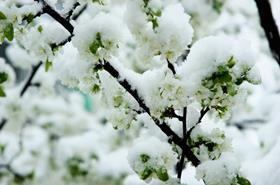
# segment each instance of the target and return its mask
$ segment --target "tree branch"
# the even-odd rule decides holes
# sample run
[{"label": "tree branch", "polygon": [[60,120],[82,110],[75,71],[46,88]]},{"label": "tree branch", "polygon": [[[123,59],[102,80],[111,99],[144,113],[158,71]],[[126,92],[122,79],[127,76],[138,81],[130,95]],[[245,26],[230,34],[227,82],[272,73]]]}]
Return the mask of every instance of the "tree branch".
[{"label": "tree branch", "polygon": [[71,17],[73,14],[75,10],[80,4],[79,2],[76,2],[73,6],[71,10],[69,11],[67,16],[66,19],[68,22],[71,18]]},{"label": "tree branch", "polygon": [[191,128],[188,130],[187,135],[187,139],[190,138],[191,133],[196,126],[200,124],[203,118],[210,109],[208,107],[206,108],[201,110],[200,112],[200,116],[197,123]]},{"label": "tree branch", "polygon": [[7,119],[2,119],[2,121],[0,123],[0,130],[2,130],[6,124],[7,123]]},{"label": "tree branch", "polygon": [[[183,142],[186,143],[187,143],[187,121],[186,123],[187,119],[187,107],[184,107],[183,112],[183,120],[182,124],[183,134]],[[182,151],[182,154],[180,160],[178,164],[178,168],[176,169],[178,169],[177,178],[180,179],[181,179],[182,173],[184,167],[185,157],[186,153],[185,155],[185,151]]]},{"label": "tree branch", "polygon": [[169,69],[172,71],[173,75],[177,74],[176,73],[176,71],[174,66],[167,58],[167,64]]},{"label": "tree branch", "polygon": [[272,11],[269,0],[255,0],[258,9],[260,20],[261,26],[262,26],[265,32],[269,45],[271,52],[273,56],[280,66],[280,37],[278,28],[274,19]]},{"label": "tree branch", "polygon": [[[72,24],[58,13],[50,6],[43,0],[42,0],[43,6],[42,13],[46,13],[47,14],[57,21],[58,22],[72,35],[73,35],[74,28]],[[33,0],[39,2],[41,1],[39,0]]]},{"label": "tree branch", "polygon": [[87,4],[83,6],[77,13],[72,16],[72,20],[77,20],[80,16],[87,8]]},{"label": "tree branch", "polygon": [[20,97],[22,97],[30,86],[32,86],[32,81],[35,75],[42,64],[41,60],[38,64],[32,67],[31,73],[23,88],[20,93]]}]

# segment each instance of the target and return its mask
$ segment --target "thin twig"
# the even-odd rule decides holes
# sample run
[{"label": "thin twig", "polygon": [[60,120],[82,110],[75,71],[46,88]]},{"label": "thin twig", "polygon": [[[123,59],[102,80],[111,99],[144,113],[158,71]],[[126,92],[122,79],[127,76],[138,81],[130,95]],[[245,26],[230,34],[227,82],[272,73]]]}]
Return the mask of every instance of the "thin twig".
[{"label": "thin twig", "polygon": [[7,119],[3,118],[5,119],[2,119],[1,123],[0,121],[0,130],[2,130],[6,124],[7,123]]},{"label": "thin twig", "polygon": [[85,4],[77,13],[72,16],[72,20],[77,20],[80,16],[80,15],[84,14],[83,13],[87,8],[87,4]]},{"label": "thin twig", "polygon": [[206,108],[201,110],[200,112],[200,116],[197,122],[193,127],[188,130],[187,135],[187,139],[189,139],[191,134],[191,133],[196,126],[200,124],[203,118],[210,109],[208,107]]},{"label": "thin twig", "polygon": [[22,97],[30,86],[32,86],[32,81],[35,75],[42,64],[41,60],[38,64],[32,67],[31,73],[23,88],[20,93],[20,97]]},{"label": "thin twig", "polygon": [[71,17],[76,9],[80,4],[79,2],[76,2],[73,6],[71,10],[69,11],[67,16],[66,19],[67,20],[69,21]]},{"label": "thin twig", "polygon": [[174,66],[167,58],[167,63],[168,67],[171,71],[173,74],[174,76],[176,73],[176,71]]}]

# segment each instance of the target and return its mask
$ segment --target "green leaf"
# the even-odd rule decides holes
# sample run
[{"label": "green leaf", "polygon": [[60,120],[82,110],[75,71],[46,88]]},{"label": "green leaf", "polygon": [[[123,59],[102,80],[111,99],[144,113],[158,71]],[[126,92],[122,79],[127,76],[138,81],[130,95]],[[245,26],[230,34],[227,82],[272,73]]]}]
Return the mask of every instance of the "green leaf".
[{"label": "green leaf", "polygon": [[91,90],[93,93],[98,93],[100,90],[100,86],[98,84],[94,84]]},{"label": "green leaf", "polygon": [[212,5],[215,11],[220,14],[222,10],[222,8],[224,4],[223,0],[213,0],[213,4]]},{"label": "green leaf", "polygon": [[96,38],[89,47],[90,51],[91,51],[91,53],[95,55],[100,47],[104,47],[103,46],[101,39],[101,36],[99,32],[96,34]]},{"label": "green leaf", "polygon": [[88,170],[87,172],[86,170],[81,168],[80,166],[84,163],[84,160],[77,156],[75,156],[67,160],[67,165],[69,174],[73,177],[76,178],[76,177],[85,176],[88,174]]},{"label": "green leaf", "polygon": [[145,171],[142,171],[141,175],[140,173],[140,178],[143,180],[145,180],[151,176],[153,172],[151,168],[147,167],[143,170]]},{"label": "green leaf", "polygon": [[34,15],[33,14],[29,14],[25,16],[26,21],[29,23],[31,23],[33,21],[34,17]]},{"label": "green leaf", "polygon": [[105,5],[104,4],[102,0],[92,0],[93,3],[95,3],[95,2],[101,5]]},{"label": "green leaf", "polygon": [[0,144],[0,154],[3,155],[5,151],[6,147],[6,145],[4,144]]},{"label": "green leaf", "polygon": [[38,32],[42,33],[43,29],[42,25],[38,26],[37,31],[38,29]]},{"label": "green leaf", "polygon": [[0,72],[0,84],[8,80],[8,74],[4,72]]},{"label": "green leaf", "polygon": [[237,176],[237,181],[239,185],[251,185],[250,181],[247,179],[243,177],[239,176]]},{"label": "green leaf", "polygon": [[144,8],[146,8],[148,6],[149,0],[143,0],[144,4]]},{"label": "green leaf", "polygon": [[0,20],[6,20],[7,18],[5,14],[1,11],[0,12]]},{"label": "green leaf", "polygon": [[169,175],[168,174],[167,169],[162,167],[163,168],[158,169],[156,172],[157,177],[162,181],[167,181],[169,179]]},{"label": "green leaf", "polygon": [[148,162],[150,159],[150,157],[146,154],[141,154],[140,157],[141,161],[144,163]]},{"label": "green leaf", "polygon": [[14,24],[10,23],[5,27],[4,32],[4,34],[6,38],[10,41],[12,41],[14,37],[14,30],[13,25]]},{"label": "green leaf", "polygon": [[227,87],[228,94],[231,96],[235,96],[237,94],[237,90],[233,84],[228,84]]},{"label": "green leaf", "polygon": [[26,181],[31,180],[34,178],[35,173],[33,170],[32,172],[28,174],[25,176],[20,175],[16,174],[15,175],[13,180],[15,185],[24,184]]},{"label": "green leaf", "polygon": [[52,66],[52,61],[50,61],[47,59],[45,63],[45,70],[47,73]]},{"label": "green leaf", "polygon": [[6,95],[2,86],[0,86],[0,97],[5,97]]},{"label": "green leaf", "polygon": [[228,61],[227,66],[230,68],[235,67],[233,66],[237,63],[236,62],[233,56],[231,56],[231,57]]}]

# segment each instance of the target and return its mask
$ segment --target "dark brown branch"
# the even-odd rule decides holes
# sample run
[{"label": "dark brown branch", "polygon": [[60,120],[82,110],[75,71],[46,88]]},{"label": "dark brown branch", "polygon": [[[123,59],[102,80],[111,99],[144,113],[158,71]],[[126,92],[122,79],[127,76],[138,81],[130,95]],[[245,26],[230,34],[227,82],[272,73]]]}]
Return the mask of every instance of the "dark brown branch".
[{"label": "dark brown branch", "polygon": [[274,19],[271,7],[269,0],[255,0],[258,9],[260,20],[261,25],[265,32],[269,45],[271,52],[273,56],[280,66],[280,37],[278,28]]},{"label": "dark brown branch", "polygon": [[2,119],[2,121],[0,123],[0,130],[2,130],[6,124],[7,123],[7,119]]},{"label": "dark brown branch", "polygon": [[176,73],[176,71],[174,66],[168,59],[167,61],[168,67],[171,71],[173,74],[174,76]]},{"label": "dark brown branch", "polygon": [[[183,110],[183,120],[182,124],[183,134],[183,142],[186,143],[187,143],[187,121],[186,123],[187,119],[187,108],[186,106]],[[177,170],[178,170],[177,174],[177,178],[180,179],[181,179],[182,173],[184,167],[185,157],[186,153],[185,155],[185,151],[182,151],[182,154],[179,162],[177,166],[178,166]]]},{"label": "dark brown branch", "polygon": [[72,16],[72,20],[77,20],[80,16],[87,8],[87,4],[83,6],[77,13]]},{"label": "dark brown branch", "polygon": [[29,87],[33,85],[32,81],[35,75],[42,64],[42,62],[39,62],[38,64],[32,67],[31,73],[24,86],[20,93],[20,97],[22,97],[25,93]]},{"label": "dark brown branch", "polygon": [[200,124],[203,118],[210,109],[208,107],[206,108],[201,110],[200,112],[200,116],[197,122],[193,127],[188,130],[187,135],[187,139],[189,139],[191,134],[191,133],[196,126]]},{"label": "dark brown branch", "polygon": [[[45,13],[52,17],[54,19],[58,22],[72,35],[74,30],[74,28],[72,24],[63,17],[50,6],[43,0],[42,0],[43,6],[42,13]],[[40,2],[40,0],[36,0],[34,1]]]},{"label": "dark brown branch", "polygon": [[80,4],[79,2],[76,2],[73,6],[71,10],[69,11],[67,16],[66,19],[67,20],[69,21],[71,18],[71,17],[76,9]]}]

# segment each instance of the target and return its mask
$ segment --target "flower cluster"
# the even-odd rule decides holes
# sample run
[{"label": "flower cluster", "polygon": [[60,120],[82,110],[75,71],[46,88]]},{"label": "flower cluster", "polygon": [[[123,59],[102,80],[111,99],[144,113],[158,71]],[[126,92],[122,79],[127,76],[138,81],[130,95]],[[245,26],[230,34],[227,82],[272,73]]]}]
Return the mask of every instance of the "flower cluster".
[{"label": "flower cluster", "polygon": [[222,131],[216,128],[211,131],[211,133],[205,133],[198,125],[192,132],[188,144],[192,149],[192,150],[196,156],[197,156],[200,161],[213,160],[220,158],[221,154],[226,151],[229,151],[231,148],[231,144],[228,138],[226,138],[225,133]]},{"label": "flower cluster", "polygon": [[86,24],[82,24],[77,26],[74,31],[73,45],[78,49],[80,54],[84,59],[93,63],[96,63],[103,60],[109,60],[113,56],[117,55],[118,47],[119,49],[122,39],[123,35],[122,28],[122,21],[109,13],[100,13],[94,17],[91,21]]},{"label": "flower cluster", "polygon": [[[172,4],[164,6],[163,2],[154,0],[152,1],[136,0],[130,1],[127,6],[126,17],[128,27],[134,38],[138,42],[137,48],[137,52],[141,53],[141,58],[145,61],[151,60],[154,56],[158,56],[160,55],[163,59],[167,59],[171,62],[175,62],[182,52],[187,49],[192,40],[193,30],[189,22],[190,18],[187,14],[184,13],[184,10],[181,4]],[[177,19],[173,19],[174,16]]]},{"label": "flower cluster", "polygon": [[[196,42],[192,48],[188,57],[187,61],[181,69],[182,78],[187,82],[186,85],[189,92],[191,94],[201,103],[202,107],[206,108],[207,107],[216,111],[221,118],[229,111],[229,109],[236,99],[238,99],[244,93],[241,87],[242,83],[247,82],[253,84],[258,84],[260,80],[256,69],[254,68],[255,56],[253,52],[247,48],[247,52],[242,52],[244,45],[230,38],[224,37],[207,37]],[[223,47],[216,48],[217,44]]]},{"label": "flower cluster", "polygon": [[136,101],[129,94],[125,92],[115,80],[106,73],[104,72],[100,72],[100,78],[102,85],[102,89],[104,96],[104,98],[107,104],[109,109],[108,112],[108,117],[109,119],[112,123],[114,128],[119,129],[126,129],[130,128],[131,124],[136,120],[137,112],[139,108],[139,107]]},{"label": "flower cluster", "polygon": [[169,180],[169,175],[168,171],[174,164],[174,159],[176,158],[175,154],[172,150],[172,149],[167,143],[163,142],[158,139],[154,137],[150,137],[152,138],[145,138],[145,139],[141,141],[136,143],[131,149],[128,156],[128,159],[134,171],[139,175],[141,179],[145,180],[149,180],[152,178],[157,178],[162,181],[166,181]]},{"label": "flower cluster", "polygon": [[251,183],[245,178],[240,175],[239,172],[240,165],[236,159],[228,154],[225,153],[220,159],[215,160],[211,160],[204,162],[200,165],[198,166],[197,171],[196,177],[200,179],[202,178],[207,185],[250,185]]},{"label": "flower cluster", "polygon": [[[143,98],[148,106],[150,107],[153,116],[160,118],[168,117],[168,112],[172,109],[179,109],[183,107],[187,104],[188,98],[184,84],[178,76],[172,74],[169,68],[164,67],[156,70],[151,70],[144,73],[141,77],[141,88],[146,89],[143,92]],[[144,84],[147,80],[149,83]]]}]

